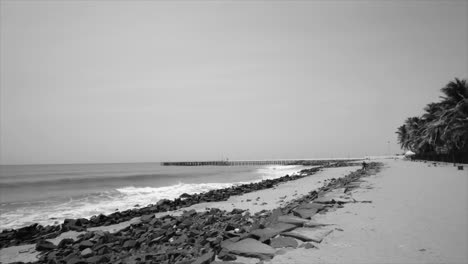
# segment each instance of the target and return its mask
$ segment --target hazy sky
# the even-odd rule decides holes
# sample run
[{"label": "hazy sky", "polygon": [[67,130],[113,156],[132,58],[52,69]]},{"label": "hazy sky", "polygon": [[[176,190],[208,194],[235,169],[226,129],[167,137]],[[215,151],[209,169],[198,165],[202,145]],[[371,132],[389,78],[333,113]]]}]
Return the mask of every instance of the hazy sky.
[{"label": "hazy sky", "polygon": [[223,2],[101,1],[1,1],[0,76],[1,105],[0,160],[1,164],[33,163],[144,162],[169,160],[250,159],[339,157],[386,154],[389,143],[392,154],[401,151],[396,143],[395,129],[408,117],[421,114],[426,103],[439,100],[440,88],[455,77],[466,78],[468,71],[468,1],[254,1]]}]

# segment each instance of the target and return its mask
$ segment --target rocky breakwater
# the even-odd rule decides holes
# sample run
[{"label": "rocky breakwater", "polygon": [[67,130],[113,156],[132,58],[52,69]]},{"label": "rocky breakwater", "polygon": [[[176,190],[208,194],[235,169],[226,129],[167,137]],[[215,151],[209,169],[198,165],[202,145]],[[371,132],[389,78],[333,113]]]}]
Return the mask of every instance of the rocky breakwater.
[{"label": "rocky breakwater", "polygon": [[[194,210],[186,211],[181,216],[172,216],[168,215],[158,218],[151,214],[142,216],[141,221],[115,233],[101,232],[86,232],[75,241],[70,239],[64,239],[56,246],[41,240],[37,242],[36,249],[42,252],[38,263],[156,263],[203,264],[237,260],[240,256],[267,260],[272,258],[286,248],[302,247],[307,248],[315,248],[332,230],[329,225],[315,222],[311,219],[314,214],[321,213],[338,208],[344,204],[353,200],[338,200],[353,188],[357,188],[360,177],[378,172],[379,164],[370,164],[366,169],[362,169],[352,173],[343,178],[330,180],[321,188],[295,200],[283,207],[270,211],[263,211],[252,215],[247,211],[236,209],[229,212],[213,208],[200,213]],[[329,194],[336,193],[335,197]]]},{"label": "rocky breakwater", "polygon": [[355,164],[347,162],[339,162],[328,164],[328,161],[324,166],[301,170],[297,175],[287,175],[279,178],[264,180],[259,182],[234,186],[229,188],[219,189],[197,194],[182,194],[179,198],[172,200],[163,199],[154,204],[146,206],[113,213],[108,215],[102,215],[94,216],[89,219],[84,218],[76,219],[67,219],[60,225],[43,226],[38,224],[35,224],[14,230],[3,230],[0,234],[0,249],[5,247],[36,243],[37,241],[54,238],[67,231],[83,231],[91,227],[106,226],[128,221],[133,218],[154,213],[171,211],[190,206],[194,204],[205,202],[225,201],[234,195],[239,195],[255,191],[271,188],[278,184],[285,182],[294,180],[315,174],[323,168],[333,167],[350,166]]}]

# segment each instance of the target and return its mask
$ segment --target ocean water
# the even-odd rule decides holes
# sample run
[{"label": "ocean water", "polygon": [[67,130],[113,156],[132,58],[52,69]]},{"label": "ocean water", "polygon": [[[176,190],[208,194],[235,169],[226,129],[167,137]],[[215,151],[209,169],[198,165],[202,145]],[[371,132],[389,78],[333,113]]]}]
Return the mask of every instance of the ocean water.
[{"label": "ocean water", "polygon": [[161,166],[157,163],[129,163],[127,164],[81,164],[59,165],[0,165],[0,229],[17,228],[35,223],[44,225],[62,223],[64,219],[69,218],[89,217],[100,214],[107,214],[120,210],[124,210],[155,203],[161,199],[175,199],[183,193],[193,194],[240,184],[281,177],[287,174],[292,174],[309,167],[297,166],[207,166],[191,167]]}]

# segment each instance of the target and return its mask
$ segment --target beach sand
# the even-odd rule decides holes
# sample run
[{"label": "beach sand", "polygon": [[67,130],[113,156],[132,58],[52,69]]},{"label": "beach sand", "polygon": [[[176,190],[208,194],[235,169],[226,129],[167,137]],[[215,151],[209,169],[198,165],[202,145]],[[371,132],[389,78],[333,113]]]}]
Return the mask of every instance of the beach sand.
[{"label": "beach sand", "polygon": [[[468,227],[468,166],[462,171],[448,164],[433,167],[432,163],[427,163],[385,159],[383,168],[378,174],[368,177],[364,177],[360,187],[351,192],[353,198],[359,201],[371,201],[371,203],[348,203],[342,208],[322,214],[315,215],[314,219],[321,223],[334,224],[328,227],[334,231],[314,248],[283,249],[272,259],[263,263],[468,263]],[[328,168],[312,176],[284,183],[273,188],[231,197],[228,201],[198,204],[176,211],[156,214],[160,216],[168,214],[178,215],[184,210],[195,209],[199,211],[214,207],[230,211],[235,208],[248,209],[253,213],[263,210],[272,210],[323,186],[327,179],[342,177],[360,167]],[[24,251],[28,245],[3,249],[0,252],[0,262],[5,263],[16,261],[30,261],[35,259],[34,245],[29,245],[29,252],[18,253],[20,249]],[[115,226],[93,228],[93,230],[106,229],[118,230],[131,224],[125,222]],[[236,260],[245,263],[258,263],[257,259],[240,257]],[[60,237],[67,237],[66,232]],[[67,234],[72,237],[78,234]],[[60,239],[54,239],[55,244]]]},{"label": "beach sand", "polygon": [[372,201],[372,203],[351,203],[338,210],[314,217],[319,222],[336,224],[336,227],[344,231],[336,230],[323,240],[318,249],[296,249],[275,257],[270,263],[278,264],[283,263],[468,263],[468,167],[461,171],[449,164],[434,166],[430,163],[414,162],[399,160],[384,160],[384,167],[380,173],[365,178],[360,188],[352,192],[352,197],[359,201]]}]

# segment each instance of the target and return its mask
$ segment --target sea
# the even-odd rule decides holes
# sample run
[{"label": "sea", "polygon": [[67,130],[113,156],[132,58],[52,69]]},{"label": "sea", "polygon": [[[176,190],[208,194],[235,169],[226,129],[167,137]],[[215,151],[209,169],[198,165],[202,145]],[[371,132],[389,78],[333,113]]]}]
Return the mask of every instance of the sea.
[{"label": "sea", "polygon": [[107,214],[156,203],[161,199],[174,199],[185,193],[191,194],[253,182],[281,177],[287,174],[291,175],[310,167],[274,165],[264,166],[162,166],[158,163],[120,163],[118,164],[81,164],[47,165],[0,165],[0,230],[18,228],[36,223],[43,225],[59,224],[68,218],[88,218],[94,215]]}]

